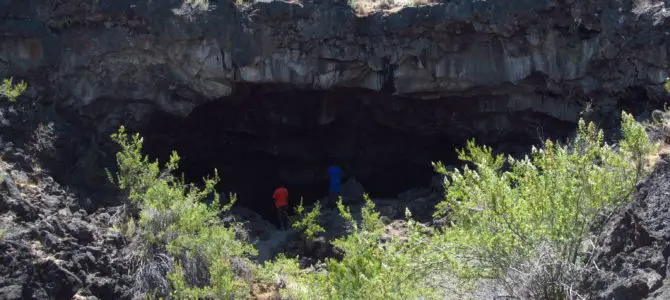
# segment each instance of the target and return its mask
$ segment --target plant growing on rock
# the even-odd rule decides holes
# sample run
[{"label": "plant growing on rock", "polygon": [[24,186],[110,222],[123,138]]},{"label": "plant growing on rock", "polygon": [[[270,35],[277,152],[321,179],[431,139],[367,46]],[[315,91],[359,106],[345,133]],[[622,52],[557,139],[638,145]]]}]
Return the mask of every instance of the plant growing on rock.
[{"label": "plant growing on rock", "polygon": [[326,230],[318,223],[318,218],[320,214],[321,205],[318,200],[310,211],[306,213],[303,204],[303,199],[301,198],[300,204],[294,209],[296,214],[297,219],[292,223],[292,227],[297,230],[302,232],[302,233],[307,240],[313,240],[319,234]]},{"label": "plant growing on rock", "polygon": [[[18,97],[24,92],[27,87],[26,83],[22,81],[17,84],[13,84],[13,78],[4,79],[0,87],[0,98],[7,98],[11,102],[15,102]],[[0,174],[0,183],[3,179],[4,174]],[[0,162],[2,161],[0,158]]]},{"label": "plant growing on rock", "polygon": [[11,102],[15,102],[18,97],[25,91],[27,87],[26,83],[22,81],[16,84],[13,83],[13,78],[3,80],[2,84],[0,84],[0,98],[5,97]]},{"label": "plant growing on rock", "polygon": [[541,251],[550,254],[556,261],[543,263],[541,272],[552,280],[531,282],[536,286],[523,288],[527,293],[519,296],[532,298],[561,299],[568,295],[572,281],[566,279],[571,266],[583,266],[587,257],[586,241],[594,235],[590,230],[600,217],[628,202],[638,180],[647,173],[646,157],[659,147],[649,141],[643,125],[636,122],[630,114],[622,112],[622,138],[618,147],[604,143],[602,131],[596,130],[595,124],[579,120],[577,136],[570,144],[562,145],[547,139],[542,149],[533,148],[531,156],[520,159],[492,154],[492,149],[469,141],[466,148],[458,151],[459,158],[475,168],[465,167],[461,170],[447,171],[441,163],[435,163],[436,171],[448,175],[446,200],[438,205],[438,216],[448,215],[454,223],[453,227],[444,230],[433,242],[442,246],[444,256],[454,271],[463,278],[500,278],[510,289],[510,293],[519,295],[518,282],[509,282],[519,278],[513,274],[543,247],[549,247],[551,251]]},{"label": "plant growing on rock", "polygon": [[[122,148],[116,155],[118,169],[115,176],[109,176],[123,190],[127,193],[129,200],[140,209],[139,218],[136,223],[135,234],[133,243],[136,248],[137,278],[137,290],[146,295],[155,295],[160,297],[193,298],[218,298],[243,297],[248,294],[246,283],[236,277],[232,269],[231,259],[256,252],[252,246],[236,239],[234,229],[222,225],[218,215],[222,209],[229,210],[233,201],[221,209],[215,187],[219,179],[215,169],[213,177],[204,178],[203,187],[199,188],[193,184],[187,184],[172,173],[178,168],[179,156],[174,151],[167,162],[162,168],[157,161],[150,161],[148,157],[142,154],[143,139],[137,134],[130,137],[122,126],[111,138]],[[210,206],[201,201],[211,194],[215,197]]]}]

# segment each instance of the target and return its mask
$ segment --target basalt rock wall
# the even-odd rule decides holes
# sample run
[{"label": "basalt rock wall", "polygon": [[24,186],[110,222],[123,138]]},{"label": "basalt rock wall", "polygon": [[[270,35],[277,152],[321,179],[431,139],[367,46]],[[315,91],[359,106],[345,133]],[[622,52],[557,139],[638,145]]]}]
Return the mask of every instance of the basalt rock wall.
[{"label": "basalt rock wall", "polygon": [[519,0],[497,1],[455,0],[359,15],[344,1],[261,1],[238,5],[228,0],[211,0],[209,7],[185,4],[180,0],[150,1],[114,0],[28,0],[22,1],[0,0],[0,75],[27,78],[34,88],[28,96],[57,96],[61,103],[76,108],[85,107],[101,99],[110,99],[121,104],[140,101],[174,114],[187,115],[196,105],[235,93],[238,83],[269,83],[324,90],[336,87],[358,87],[417,98],[448,98],[457,95],[460,100],[472,96],[491,96],[491,101],[480,101],[477,105],[482,112],[534,110],[565,121],[575,121],[584,101],[593,101],[599,107],[608,107],[621,98],[631,97],[630,90],[642,91],[646,99],[660,99],[668,65],[668,1],[650,0]]}]

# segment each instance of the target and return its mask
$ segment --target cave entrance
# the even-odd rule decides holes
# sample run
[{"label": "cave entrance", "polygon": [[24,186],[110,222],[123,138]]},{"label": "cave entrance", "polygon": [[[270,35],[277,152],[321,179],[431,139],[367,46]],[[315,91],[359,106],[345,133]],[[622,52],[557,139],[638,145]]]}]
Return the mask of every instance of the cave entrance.
[{"label": "cave entrance", "polygon": [[415,187],[427,187],[435,174],[431,166],[432,161],[441,161],[447,164],[456,163],[455,148],[463,146],[469,137],[498,149],[513,153],[539,141],[538,128],[542,128],[543,138],[561,136],[574,129],[574,125],[531,112],[496,112],[490,108],[482,109],[484,100],[469,98],[457,98],[426,100],[396,97],[368,90],[342,88],[326,91],[304,90],[267,85],[240,85],[234,95],[206,103],[195,108],[188,117],[180,117],[160,112],[154,113],[141,133],[145,138],[145,148],[151,155],[164,161],[172,150],[177,150],[182,158],[181,169],[187,180],[194,182],[218,169],[221,178],[220,191],[226,193],[233,192],[238,195],[238,203],[251,209],[272,220],[274,216],[271,195],[280,183],[289,189],[291,202],[295,204],[302,197],[309,204],[328,195],[327,167],[336,163],[345,171],[343,182],[353,176],[373,198],[395,198],[399,193]]}]

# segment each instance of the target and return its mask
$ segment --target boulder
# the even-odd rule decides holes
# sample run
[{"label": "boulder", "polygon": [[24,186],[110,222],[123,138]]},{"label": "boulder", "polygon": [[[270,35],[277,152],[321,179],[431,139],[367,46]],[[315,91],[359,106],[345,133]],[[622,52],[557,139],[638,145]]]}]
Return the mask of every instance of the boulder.
[{"label": "boulder", "polygon": [[10,285],[0,288],[0,299],[9,300],[18,300],[23,299],[23,287],[19,285]]},{"label": "boulder", "polygon": [[362,202],[364,198],[365,190],[363,186],[353,177],[347,180],[341,187],[341,194],[342,200],[344,204],[353,204]]}]

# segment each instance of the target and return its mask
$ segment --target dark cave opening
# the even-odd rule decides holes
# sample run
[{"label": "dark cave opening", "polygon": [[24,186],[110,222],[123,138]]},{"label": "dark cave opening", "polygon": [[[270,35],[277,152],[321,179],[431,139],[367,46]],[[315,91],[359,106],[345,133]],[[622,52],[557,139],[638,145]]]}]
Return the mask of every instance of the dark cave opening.
[{"label": "dark cave opening", "polygon": [[181,155],[181,170],[188,181],[195,182],[217,169],[221,178],[219,190],[223,193],[235,192],[238,197],[238,204],[252,209],[270,220],[275,219],[271,196],[276,186],[285,185],[289,190],[291,204],[296,204],[302,196],[307,205],[328,195],[327,167],[337,163],[344,171],[343,183],[353,176],[374,198],[395,198],[399,193],[415,187],[427,187],[435,174],[431,166],[431,161],[441,161],[447,164],[457,164],[456,148],[462,147],[469,138],[476,138],[477,142],[489,145],[498,150],[514,154],[528,150],[530,145],[539,143],[541,131],[543,137],[564,137],[574,129],[574,124],[558,120],[532,111],[510,112],[489,107],[492,99],[459,98],[455,97],[429,100],[402,98],[368,90],[341,88],[326,91],[304,90],[268,85],[240,85],[234,95],[206,103],[195,108],[187,118],[160,112],[154,112],[140,132],[145,139],[145,150],[152,156],[164,161],[173,149]]}]

